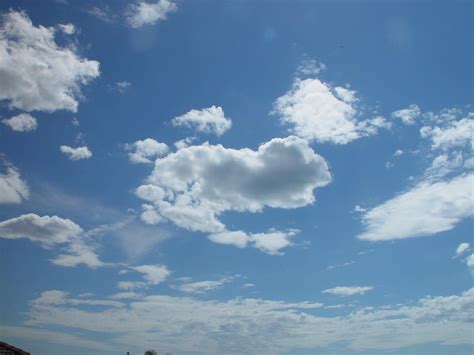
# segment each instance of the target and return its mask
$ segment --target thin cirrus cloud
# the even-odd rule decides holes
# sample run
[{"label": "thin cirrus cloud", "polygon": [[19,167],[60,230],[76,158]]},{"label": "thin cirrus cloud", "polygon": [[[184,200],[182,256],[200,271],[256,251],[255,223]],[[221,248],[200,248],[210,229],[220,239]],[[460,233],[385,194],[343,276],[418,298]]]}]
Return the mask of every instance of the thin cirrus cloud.
[{"label": "thin cirrus cloud", "polygon": [[36,130],[38,126],[37,119],[29,114],[24,113],[15,116],[8,119],[3,119],[2,122],[9,127],[14,131],[19,132],[28,132]]},{"label": "thin cirrus cloud", "polygon": [[122,281],[118,282],[117,287],[122,290],[131,291],[138,289],[146,288],[157,285],[161,283],[167,279],[171,272],[166,266],[157,264],[158,265],[142,265],[128,268],[141,274],[142,274],[143,281]]},{"label": "thin cirrus cloud", "polygon": [[[380,116],[362,121],[359,117],[361,113],[358,107],[358,99],[356,91],[347,88],[334,86],[315,77],[303,78],[296,76],[291,89],[274,102],[272,114],[279,116],[281,124],[290,125],[289,132],[303,138],[321,143],[345,144],[362,137],[375,134],[381,129],[390,129],[392,124]],[[313,70],[305,70],[306,73],[318,73],[326,67],[320,66]]]},{"label": "thin cirrus cloud", "polygon": [[168,15],[178,10],[176,4],[169,0],[159,0],[154,2],[139,1],[129,6],[126,12],[126,21],[129,26],[133,28],[140,28],[144,26],[153,25],[160,21],[166,20]]},{"label": "thin cirrus cloud", "polygon": [[219,214],[226,211],[251,212],[259,212],[265,207],[290,209],[305,206],[315,202],[314,189],[325,186],[331,182],[331,176],[325,160],[314,152],[306,140],[295,137],[273,139],[261,145],[257,150],[243,149],[238,150],[226,148],[220,145],[205,144],[183,148],[156,161],[153,172],[147,179],[148,184],[138,187],[137,196],[152,203],[159,215],[180,227],[189,230],[216,233],[225,231],[225,225],[217,219]]},{"label": "thin cirrus cloud", "polygon": [[18,169],[10,163],[4,160],[3,163],[6,168],[6,173],[0,173],[0,204],[16,204],[20,203],[24,200],[28,199],[30,194],[28,185],[21,177]]},{"label": "thin cirrus cloud", "polygon": [[326,293],[339,296],[348,296],[359,295],[363,295],[369,291],[373,290],[373,286],[340,286],[328,289],[322,291],[322,293]]},{"label": "thin cirrus cloud", "polygon": [[180,284],[170,285],[170,288],[186,293],[193,294],[204,294],[213,291],[222,287],[226,284],[231,282],[240,275],[233,275],[235,276],[224,277],[220,279],[216,280],[210,280],[191,282],[184,282]]},{"label": "thin cirrus cloud", "polygon": [[[50,112],[61,110],[76,112],[78,108],[78,99],[81,94],[81,87],[99,76],[99,62],[83,58],[76,53],[73,46],[61,47],[55,41],[55,29],[51,27],[35,26],[24,12],[10,11],[2,15],[2,24],[0,28],[0,55],[2,59],[0,63],[0,100],[6,100],[10,108],[14,108],[29,111],[36,110]],[[39,72],[37,68],[45,68]]]},{"label": "thin cirrus cloud", "polygon": [[181,126],[190,128],[194,128],[197,132],[204,133],[213,133],[220,136],[231,128],[232,124],[232,120],[230,118],[226,118],[223,110],[221,107],[217,107],[213,105],[213,106],[199,110],[194,109],[180,116],[173,118],[171,122],[175,126]]},{"label": "thin cirrus cloud", "polygon": [[[469,311],[473,305],[474,288],[459,294],[435,297],[427,296],[409,304],[363,307],[342,316],[314,315],[309,310],[321,308],[323,304],[316,302],[287,302],[264,299],[238,298],[227,300],[201,300],[187,296],[181,297],[162,295],[152,295],[129,300],[123,298],[111,304],[110,299],[94,298],[79,298],[61,291],[46,291],[30,303],[26,324],[14,327],[14,333],[25,339],[29,336],[20,331],[40,326],[44,330],[82,330],[86,341],[100,334],[106,339],[100,344],[91,344],[91,348],[102,347],[116,348],[124,345],[141,347],[151,340],[177,353],[187,352],[198,344],[201,352],[208,353],[277,353],[294,352],[295,348],[309,350],[343,343],[346,352],[365,351],[376,351],[380,352],[435,342],[457,345],[470,345],[472,341],[472,330]],[[90,309],[81,306],[91,301],[102,305],[102,309]],[[9,334],[13,332],[9,326],[0,326],[1,334]],[[199,332],[188,324],[199,324]]]},{"label": "thin cirrus cloud", "polygon": [[60,151],[66,155],[69,159],[75,161],[79,160],[88,159],[92,157],[92,152],[86,146],[74,148],[65,145],[61,145],[60,147]]}]

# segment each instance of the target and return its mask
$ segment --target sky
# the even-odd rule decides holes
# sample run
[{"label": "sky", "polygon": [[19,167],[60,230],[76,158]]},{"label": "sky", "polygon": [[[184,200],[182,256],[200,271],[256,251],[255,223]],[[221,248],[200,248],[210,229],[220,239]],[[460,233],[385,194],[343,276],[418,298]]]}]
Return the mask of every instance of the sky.
[{"label": "sky", "polygon": [[0,339],[37,355],[140,354],[149,349],[176,354],[470,354],[474,351],[473,156],[473,4],[469,1],[337,1],[43,0],[2,0],[0,8]]}]

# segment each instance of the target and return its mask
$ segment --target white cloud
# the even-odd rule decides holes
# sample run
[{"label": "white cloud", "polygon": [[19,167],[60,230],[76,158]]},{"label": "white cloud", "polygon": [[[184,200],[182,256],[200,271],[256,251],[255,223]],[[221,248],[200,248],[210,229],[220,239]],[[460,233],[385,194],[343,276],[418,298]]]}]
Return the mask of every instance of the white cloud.
[{"label": "white cloud", "polygon": [[127,299],[129,300],[134,299],[138,299],[143,298],[143,295],[133,292],[120,292],[122,293],[117,293],[109,297],[110,299],[121,300]]},{"label": "white cloud", "polygon": [[415,104],[411,104],[411,105],[404,109],[392,112],[391,116],[393,117],[391,118],[396,118],[401,119],[404,124],[408,125],[412,125],[416,122],[415,119],[419,117],[421,115],[421,111],[419,107]]},{"label": "white cloud", "polygon": [[81,96],[80,88],[95,78],[99,76],[99,63],[80,57],[75,51],[75,46],[63,47],[58,46],[55,41],[55,29],[41,26],[35,27],[24,12],[9,11],[2,15],[2,23],[0,29],[0,83],[0,100],[8,100],[10,108],[15,108],[27,111],[37,110],[50,112],[58,110],[68,110],[76,113],[78,106],[78,100]]},{"label": "white cloud", "polygon": [[367,210],[367,209],[360,206],[361,205],[356,205],[353,210],[353,212],[360,212],[358,213],[366,212]]},{"label": "white cloud", "polygon": [[332,270],[336,268],[339,268],[349,266],[355,264],[355,261],[349,261],[351,262],[346,262],[341,264],[335,265],[331,265],[326,268],[327,271]]},{"label": "white cloud", "polygon": [[459,120],[446,122],[438,126],[425,126],[420,129],[420,133],[423,138],[430,139],[432,144],[432,149],[437,149],[446,150],[457,147],[472,147],[473,134],[474,130],[474,113],[469,113],[467,117]]},{"label": "white cloud", "polygon": [[469,268],[474,270],[474,253],[471,253],[465,260],[467,265]]},{"label": "white cloud", "polygon": [[167,19],[168,14],[175,12],[177,8],[176,4],[169,0],[159,0],[155,2],[148,2],[140,0],[136,3],[129,6],[126,16],[126,19],[129,26],[133,28],[139,28],[148,25],[153,25],[159,21],[163,21]]},{"label": "white cloud", "polygon": [[49,249],[56,247],[63,247],[64,251],[63,253],[50,260],[54,264],[67,267],[74,267],[83,264],[92,268],[100,267],[108,265],[100,261],[94,250],[94,245],[87,243],[82,228],[73,221],[56,216],[41,216],[31,213],[0,222],[0,238],[9,239],[20,239],[25,238],[38,243],[42,246]]},{"label": "white cloud", "polygon": [[64,33],[68,35],[71,35],[75,33],[76,32],[76,28],[73,24],[69,23],[70,24],[59,24],[58,26],[60,30]]},{"label": "white cloud", "polygon": [[450,154],[446,153],[438,156],[434,158],[430,166],[426,170],[424,174],[425,179],[430,180],[436,180],[446,176],[452,172],[457,170],[463,166],[464,158],[462,152],[455,151]]},{"label": "white cloud", "polygon": [[394,156],[398,156],[396,157],[403,155],[404,153],[404,151],[400,149],[399,149],[395,151]]},{"label": "white cloud", "polygon": [[164,143],[157,142],[156,140],[149,138],[145,138],[147,139],[137,141],[131,144],[126,144],[125,148],[129,153],[129,161],[136,164],[141,163],[150,164],[153,162],[152,160],[165,155],[168,153],[168,146]]},{"label": "white cloud", "polygon": [[[273,208],[295,208],[314,203],[315,199],[313,192],[315,188],[325,186],[332,180],[325,160],[313,151],[306,140],[295,137],[282,138],[276,138],[262,145],[255,151],[248,149],[229,149],[222,146],[205,144],[183,148],[163,158],[156,160],[154,170],[148,178],[148,184],[138,188],[137,193],[140,198],[154,203],[157,212],[163,217],[183,228],[196,231],[215,233],[225,231],[225,226],[217,219],[218,215],[226,211],[259,212],[266,206]],[[155,195],[156,191],[165,191],[165,196],[160,192]],[[160,189],[150,189],[151,185]]]},{"label": "white cloud", "polygon": [[272,113],[279,115],[282,123],[291,125],[290,132],[300,137],[322,143],[345,144],[365,136],[377,133],[380,128],[390,128],[390,124],[383,117],[378,117],[363,121],[357,120],[360,113],[356,105],[358,100],[355,91],[340,87],[335,87],[316,78],[301,79],[296,78],[291,89],[284,95],[280,97],[275,101]]},{"label": "white cloud", "polygon": [[[225,301],[213,300],[200,300],[189,297],[177,297],[161,295],[146,296],[128,303],[124,306],[109,305],[96,309],[85,308],[83,304],[74,304],[76,299],[65,293],[40,297],[41,302],[31,302],[26,325],[40,328],[45,332],[47,328],[81,331],[85,340],[101,338],[103,346],[119,349],[125,345],[135,353],[147,346],[158,343],[160,347],[174,353],[194,352],[198,348],[202,353],[217,354],[237,353],[256,354],[296,353],[296,351],[323,352],[329,347],[336,352],[374,351],[378,353],[432,343],[443,344],[449,353],[449,345],[472,345],[472,317],[470,311],[474,305],[474,288],[460,294],[441,297],[426,297],[408,305],[404,304],[375,307],[359,307],[350,313],[331,316],[316,313],[323,304],[312,302],[291,302],[246,298],[238,298]],[[48,334],[44,334],[42,340],[53,341]],[[4,325],[0,330],[4,333],[9,327]],[[111,301],[99,299],[95,301]]]},{"label": "white cloud", "polygon": [[230,277],[225,277],[218,280],[210,280],[194,282],[185,282],[178,285],[170,285],[171,288],[185,293],[198,294],[203,294],[214,290],[219,288],[232,281],[236,276]]},{"label": "white cloud", "polygon": [[3,119],[2,122],[6,125],[10,127],[13,131],[22,132],[35,131],[38,126],[38,124],[36,118],[28,114],[19,114],[19,115],[12,117],[9,119]]},{"label": "white cloud", "polygon": [[221,107],[217,107],[213,105],[213,106],[199,110],[194,109],[180,116],[178,116],[172,119],[172,124],[175,126],[182,126],[190,128],[195,128],[197,132],[208,133],[213,133],[219,136],[221,135],[231,128],[232,124],[232,120],[225,117],[223,109]]},{"label": "white cloud", "polygon": [[77,160],[88,159],[93,156],[92,155],[91,151],[89,150],[87,146],[80,147],[74,148],[65,145],[61,145],[60,147],[60,151],[66,155],[70,160]]},{"label": "white cloud", "polygon": [[215,243],[235,246],[239,248],[244,248],[250,245],[269,255],[284,255],[281,250],[292,245],[291,240],[290,239],[299,231],[295,230],[281,231],[272,230],[265,233],[248,234],[243,231],[225,231],[209,235],[208,239]]},{"label": "white cloud", "polygon": [[327,69],[326,65],[323,63],[317,62],[316,60],[312,59],[306,59],[302,61],[302,62],[298,67],[296,71],[296,75],[299,77],[312,76],[318,75],[321,72]]},{"label": "white cloud", "polygon": [[135,267],[131,267],[131,269],[143,274],[143,278],[151,285],[156,285],[164,281],[171,273],[166,266],[162,265],[142,265]]},{"label": "white cloud", "polygon": [[0,222],[0,238],[13,239],[27,238],[46,247],[50,247],[56,244],[60,244],[69,242],[82,232],[82,228],[72,221],[68,219],[64,219],[57,216],[40,216],[31,213]]},{"label": "white cloud", "polygon": [[456,249],[456,256],[459,256],[463,254],[470,249],[470,244],[465,242],[460,244],[459,244],[457,248]]},{"label": "white cloud", "polygon": [[6,165],[6,174],[0,174],[0,204],[13,203],[20,203],[24,200],[29,198],[29,189],[27,184],[21,178],[18,169],[8,162],[4,161],[4,165]]},{"label": "white cloud", "polygon": [[462,220],[474,216],[474,202],[472,196],[469,192],[474,184],[474,174],[463,174],[450,180],[432,183],[428,182],[422,182],[405,192],[371,209],[362,216],[362,220],[365,226],[365,231],[358,235],[359,239],[375,241],[379,241],[426,236],[449,230]]},{"label": "white cloud", "polygon": [[323,293],[327,293],[339,296],[363,295],[367,292],[373,290],[373,287],[369,286],[338,286],[340,287],[336,287],[324,290]]},{"label": "white cloud", "polygon": [[146,204],[142,204],[142,207],[143,211],[140,216],[140,219],[145,223],[151,225],[160,224],[163,220],[163,218],[158,214],[154,208],[154,206]]},{"label": "white cloud", "polygon": [[122,94],[131,86],[131,83],[127,81],[120,81],[115,83],[115,87],[118,92]]},{"label": "white cloud", "polygon": [[90,9],[85,10],[87,13],[106,23],[112,23],[116,21],[118,17],[114,14],[112,14],[112,12],[109,6],[105,5],[104,7],[99,7],[95,6],[90,8]]}]

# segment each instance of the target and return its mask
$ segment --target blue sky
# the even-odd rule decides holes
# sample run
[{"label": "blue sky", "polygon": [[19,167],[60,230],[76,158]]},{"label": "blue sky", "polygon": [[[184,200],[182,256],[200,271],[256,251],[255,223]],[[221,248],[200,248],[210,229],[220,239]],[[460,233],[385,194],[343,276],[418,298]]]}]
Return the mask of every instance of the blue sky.
[{"label": "blue sky", "polygon": [[473,278],[473,130],[472,3],[468,1],[365,2],[359,1],[101,1],[7,1],[0,3],[0,278],[1,284],[0,338],[38,355],[141,354],[148,348],[179,354],[467,354],[472,352]]}]

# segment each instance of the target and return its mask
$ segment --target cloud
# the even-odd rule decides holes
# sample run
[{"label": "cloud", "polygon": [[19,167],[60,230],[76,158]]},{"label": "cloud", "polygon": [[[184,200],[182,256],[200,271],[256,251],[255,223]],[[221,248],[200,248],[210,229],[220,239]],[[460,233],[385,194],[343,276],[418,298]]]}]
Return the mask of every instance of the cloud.
[{"label": "cloud", "polygon": [[15,239],[26,238],[39,243],[43,246],[50,247],[56,244],[60,244],[69,242],[83,231],[81,227],[69,219],[64,219],[57,216],[40,216],[31,213],[0,222],[0,238]]},{"label": "cloud", "polygon": [[465,261],[467,265],[470,269],[474,270],[474,253],[471,253],[470,255],[466,257]]},{"label": "cloud", "polygon": [[2,122],[6,125],[10,127],[13,131],[22,132],[35,131],[38,126],[38,124],[36,118],[28,114],[19,114],[19,115],[12,117],[9,119],[3,119]]},{"label": "cloud", "polygon": [[261,212],[264,207],[279,208],[295,208],[314,203],[315,199],[313,192],[315,188],[324,186],[330,183],[331,177],[325,160],[310,148],[307,141],[296,137],[274,139],[261,145],[258,150],[242,149],[238,150],[225,148],[221,145],[213,145],[205,144],[183,148],[163,158],[156,160],[153,172],[147,179],[148,183],[138,188],[137,193],[139,197],[153,203],[158,214],[181,227],[189,230],[216,233],[225,231],[225,227],[218,219],[218,215],[226,211],[251,212]]},{"label": "cloud", "polygon": [[460,256],[461,255],[470,249],[470,244],[465,242],[460,244],[459,245],[456,249],[456,256]]},{"label": "cloud", "polygon": [[302,62],[298,67],[296,71],[296,76],[298,77],[315,76],[319,74],[321,72],[327,69],[326,65],[323,63],[317,62],[316,60],[312,59],[306,59],[302,61]]},{"label": "cloud", "polygon": [[34,26],[26,13],[22,12],[9,11],[2,15],[2,22],[0,26],[0,83],[0,100],[8,100],[10,108],[32,111],[36,110],[50,112],[58,110],[65,110],[77,112],[78,100],[81,96],[80,88],[99,76],[99,63],[79,56],[76,52],[74,46],[64,47],[58,46],[55,41],[55,31],[53,27]]},{"label": "cloud", "polygon": [[324,290],[323,293],[328,293],[333,295],[342,296],[364,295],[367,292],[373,290],[373,287],[369,286],[338,286],[340,287],[336,287]]},{"label": "cloud", "polygon": [[91,151],[89,150],[87,146],[80,147],[74,148],[64,145],[60,145],[60,151],[66,155],[71,160],[77,161],[76,160],[88,159],[93,156],[92,155]]},{"label": "cloud", "polygon": [[473,146],[472,145],[474,126],[474,113],[469,113],[466,118],[460,119],[460,120],[444,122],[444,124],[436,126],[423,126],[420,130],[421,137],[430,140],[432,144],[431,149],[437,149],[446,150],[457,147]]},{"label": "cloud", "polygon": [[225,231],[209,235],[208,238],[212,242],[225,245],[231,245],[240,248],[244,248],[249,245],[260,250],[261,251],[270,255],[284,255],[281,250],[292,245],[290,238],[297,234],[298,230],[292,230],[282,231],[272,230],[265,233],[248,234],[243,231]]},{"label": "cloud", "polygon": [[115,83],[115,87],[118,92],[122,94],[131,86],[131,83],[127,81],[120,81]]},{"label": "cloud", "polygon": [[130,5],[127,11],[126,16],[126,20],[128,25],[133,28],[139,28],[148,25],[154,25],[159,21],[163,21],[167,19],[168,14],[175,12],[177,8],[176,4],[169,0],[159,0],[155,2],[148,2],[139,0],[137,3]]},{"label": "cloud", "polygon": [[139,289],[147,288],[153,285],[157,285],[161,283],[166,280],[171,273],[166,266],[162,265],[142,265],[128,268],[142,274],[144,281],[122,281],[118,282],[117,287],[120,289],[129,291]]},{"label": "cloud", "polygon": [[76,33],[77,29],[76,28],[73,24],[69,23],[67,24],[59,24],[58,27],[64,34],[71,35],[75,33]]},{"label": "cloud", "polygon": [[149,138],[145,138],[147,139],[137,141],[131,144],[126,144],[125,148],[129,153],[129,161],[136,164],[140,163],[151,164],[153,159],[166,155],[168,152],[168,146],[164,143],[157,142],[156,140]]},{"label": "cloud", "polygon": [[471,194],[467,193],[474,185],[474,173],[460,175],[447,181],[435,182],[422,182],[405,192],[371,209],[364,214],[361,219],[366,229],[357,237],[362,240],[381,241],[426,236],[446,231],[451,229],[462,220],[474,215],[473,200]]},{"label": "cloud", "polygon": [[402,156],[404,153],[404,151],[400,149],[398,149],[398,151],[397,149],[393,155],[397,157]]},{"label": "cloud", "polygon": [[29,189],[27,184],[21,179],[20,174],[17,168],[10,163],[4,160],[3,163],[6,167],[6,174],[0,174],[0,204],[15,203],[17,204],[22,202],[24,200],[29,198]]},{"label": "cloud", "polygon": [[37,243],[43,247],[49,249],[56,247],[63,247],[63,253],[50,260],[53,264],[68,267],[74,267],[83,264],[92,268],[100,267],[108,265],[100,261],[94,250],[95,246],[90,242],[86,244],[87,239],[82,228],[73,221],[56,216],[41,216],[31,213],[0,222],[0,238],[9,239],[21,239],[25,238]]},{"label": "cloud", "polygon": [[112,23],[116,21],[117,20],[117,16],[113,14],[112,13],[110,7],[107,5],[103,7],[99,7],[95,6],[89,9],[85,10],[86,12],[87,13],[106,23]]},{"label": "cloud", "polygon": [[335,87],[316,78],[301,79],[297,77],[294,82],[292,88],[284,95],[280,97],[274,102],[272,114],[280,116],[280,123],[292,125],[289,131],[293,134],[303,138],[323,143],[346,144],[352,141],[368,135],[376,134],[380,128],[390,128],[390,124],[382,116],[367,120],[359,120],[360,113],[357,106],[358,99],[355,91],[340,87]]},{"label": "cloud", "polygon": [[170,285],[171,288],[185,293],[196,294],[203,294],[220,288],[226,284],[230,282],[237,277],[238,276],[225,277],[218,280],[210,280],[194,282],[188,282],[182,283],[178,285]]},{"label": "cloud", "polygon": [[204,133],[213,133],[220,136],[231,128],[232,124],[232,120],[225,117],[223,109],[220,107],[213,106],[200,110],[196,110],[194,109],[180,116],[173,118],[171,122],[175,126],[182,126],[190,128],[193,127],[199,132]]},{"label": "cloud", "polygon": [[341,264],[333,265],[328,266],[326,269],[328,271],[333,269],[338,268],[349,266],[355,264],[355,261],[349,261],[351,262],[346,262]]},{"label": "cloud", "polygon": [[405,109],[401,109],[397,111],[395,111],[391,113],[391,117],[394,118],[401,119],[404,124],[408,125],[412,125],[416,122],[415,119],[419,117],[421,115],[421,111],[417,104],[412,104]]},{"label": "cloud", "polygon": [[[174,353],[194,352],[196,348],[205,353],[219,354],[230,353],[264,354],[291,353],[306,350],[312,353],[324,351],[329,347],[337,352],[374,351],[378,353],[419,345],[436,343],[443,344],[449,350],[449,345],[472,345],[471,309],[474,305],[474,288],[457,295],[421,298],[414,303],[371,307],[358,307],[352,312],[330,316],[317,312],[323,305],[317,302],[291,302],[246,298],[238,298],[227,300],[200,300],[189,297],[177,297],[162,295],[152,295],[130,301],[120,300],[127,306],[110,305],[92,309],[85,304],[73,304],[77,299],[68,294],[40,295],[41,302],[30,302],[26,325],[44,330],[49,328],[80,331],[85,340],[103,338],[102,346],[119,349],[125,345],[135,353],[147,346],[158,343],[160,347]],[[45,333],[41,339],[47,341],[56,341]],[[95,301],[111,301],[98,297]],[[2,332],[10,327],[4,324]]]}]

